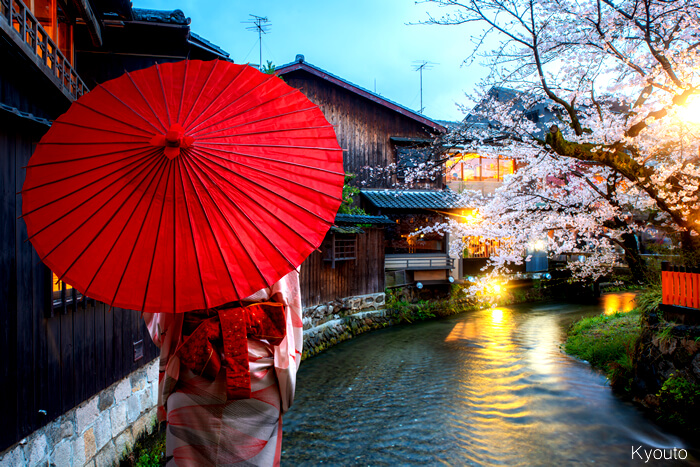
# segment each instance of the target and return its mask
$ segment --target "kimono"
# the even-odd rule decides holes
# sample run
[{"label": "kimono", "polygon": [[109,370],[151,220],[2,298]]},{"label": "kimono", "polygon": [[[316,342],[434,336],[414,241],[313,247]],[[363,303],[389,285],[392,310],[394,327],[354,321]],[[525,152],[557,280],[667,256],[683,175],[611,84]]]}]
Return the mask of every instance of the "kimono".
[{"label": "kimono", "polygon": [[163,313],[144,313],[143,316],[154,343],[161,348],[159,377],[158,420],[167,421],[166,442],[167,466],[245,465],[266,466],[279,465],[282,435],[282,416],[293,402],[297,369],[301,360],[303,337],[299,288],[299,272],[294,270],[271,287],[260,291],[240,302],[214,310],[175,314]]}]

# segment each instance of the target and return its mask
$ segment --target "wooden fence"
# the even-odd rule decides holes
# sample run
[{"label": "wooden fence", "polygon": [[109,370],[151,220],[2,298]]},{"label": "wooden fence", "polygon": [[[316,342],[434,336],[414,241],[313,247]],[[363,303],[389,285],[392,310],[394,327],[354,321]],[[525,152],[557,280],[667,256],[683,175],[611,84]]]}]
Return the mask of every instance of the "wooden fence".
[{"label": "wooden fence", "polygon": [[662,262],[662,305],[668,305],[679,306],[689,308],[700,309],[700,269],[696,268],[685,268],[676,266],[672,266],[667,262]]}]

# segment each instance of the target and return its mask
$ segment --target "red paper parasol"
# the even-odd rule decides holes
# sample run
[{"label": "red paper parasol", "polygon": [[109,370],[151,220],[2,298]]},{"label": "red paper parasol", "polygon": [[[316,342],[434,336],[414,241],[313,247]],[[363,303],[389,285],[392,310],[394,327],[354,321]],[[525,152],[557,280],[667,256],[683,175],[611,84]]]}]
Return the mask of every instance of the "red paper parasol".
[{"label": "red paper parasol", "polygon": [[263,74],[253,68],[222,61],[187,61],[165,64],[127,74],[97,87],[77,100],[66,113],[57,119],[39,144],[28,165],[23,191],[23,214],[31,241],[42,260],[62,279],[86,295],[116,306],[150,312],[204,310],[243,298],[270,285],[297,266],[321,243],[341,202],[343,179],[342,153],[333,130],[316,105],[275,76]]}]

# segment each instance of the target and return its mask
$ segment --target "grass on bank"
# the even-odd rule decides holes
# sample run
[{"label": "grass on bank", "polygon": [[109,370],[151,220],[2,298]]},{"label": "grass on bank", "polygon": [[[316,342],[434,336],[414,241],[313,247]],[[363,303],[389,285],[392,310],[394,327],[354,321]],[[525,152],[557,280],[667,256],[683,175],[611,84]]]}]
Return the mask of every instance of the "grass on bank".
[{"label": "grass on bank", "polygon": [[633,356],[636,342],[641,332],[641,311],[637,308],[627,313],[604,314],[581,319],[573,324],[569,330],[567,340],[564,346],[566,352],[589,362],[592,366],[603,370],[610,381],[612,387],[623,392],[630,392],[633,372]]},{"label": "grass on bank", "polygon": [[158,423],[152,433],[144,432],[136,441],[132,451],[124,454],[120,460],[119,467],[149,467],[165,465],[165,452],[166,448],[165,423]]},{"label": "grass on bank", "polygon": [[[674,338],[672,330],[675,324],[665,322],[658,312],[661,301],[661,287],[652,287],[637,297],[637,308],[630,312],[584,318],[572,324],[568,331],[568,336],[564,348],[566,352],[587,361],[593,366],[603,370],[609,379],[611,387],[623,396],[643,400],[643,405],[652,412],[660,423],[685,434],[700,433],[700,426],[697,422],[700,412],[700,385],[690,381],[679,372],[674,372],[664,381],[656,394],[648,394],[638,393],[632,386],[634,375],[634,354],[645,345],[640,338],[643,334],[653,332],[653,338],[662,341]],[[653,326],[648,325],[651,317],[659,323]],[[643,341],[650,339],[647,334]]]},{"label": "grass on bank", "polygon": [[657,312],[662,298],[661,286],[657,284],[652,286],[636,297],[636,308],[626,313],[605,314],[581,319],[570,326],[564,348],[567,353],[578,357],[589,362],[592,366],[603,370],[608,378],[613,389],[630,396],[633,377],[634,357],[635,349],[642,332],[642,322],[644,315]]}]

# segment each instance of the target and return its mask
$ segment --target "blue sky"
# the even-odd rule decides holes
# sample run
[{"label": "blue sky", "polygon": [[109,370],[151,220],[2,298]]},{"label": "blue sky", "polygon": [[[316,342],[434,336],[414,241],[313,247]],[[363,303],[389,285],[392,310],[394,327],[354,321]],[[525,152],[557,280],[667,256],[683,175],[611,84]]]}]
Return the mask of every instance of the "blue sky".
[{"label": "blue sky", "polygon": [[134,8],[181,9],[192,21],[192,30],[227,51],[236,63],[258,63],[259,51],[257,34],[246,29],[250,13],[270,19],[270,32],[263,36],[262,59],[280,65],[292,62],[297,54],[303,54],[307,62],[394,101],[417,111],[420,106],[419,72],[415,71],[415,62],[424,60],[436,63],[423,73],[423,114],[434,119],[459,120],[464,116],[455,104],[469,104],[464,92],[471,92],[476,84],[487,72],[477,64],[463,67],[462,62],[469,52],[472,26],[450,26],[406,25],[426,19],[428,10],[439,15],[440,10],[425,4],[416,4],[411,0],[354,0],[350,1],[324,0],[259,0],[255,2],[235,0],[133,0]]}]

